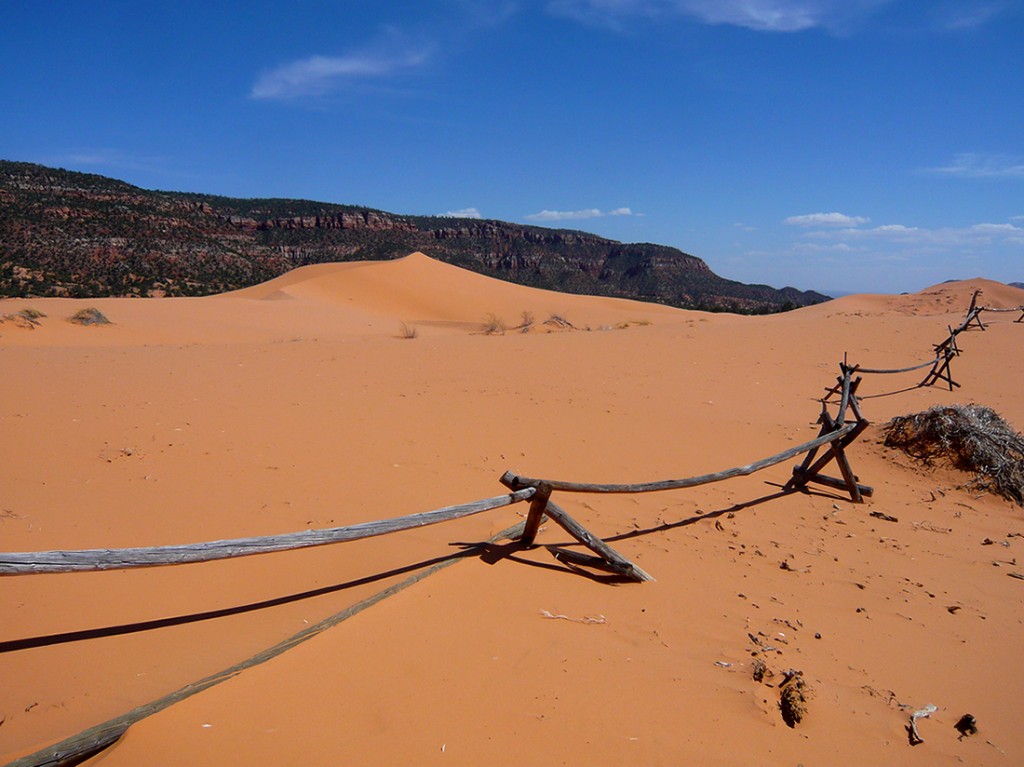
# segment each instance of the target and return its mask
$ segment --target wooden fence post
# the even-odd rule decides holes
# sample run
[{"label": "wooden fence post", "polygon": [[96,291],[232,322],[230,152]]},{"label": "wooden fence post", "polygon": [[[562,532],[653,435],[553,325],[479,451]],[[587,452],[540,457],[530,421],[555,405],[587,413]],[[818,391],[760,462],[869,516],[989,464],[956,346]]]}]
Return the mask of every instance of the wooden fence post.
[{"label": "wooden fence post", "polygon": [[531,501],[529,510],[522,534],[519,539],[520,543],[527,546],[532,546],[547,511],[552,491],[551,485],[545,483],[541,483],[536,486],[536,492]]},{"label": "wooden fence post", "polygon": [[[873,495],[873,488],[860,484],[849,463],[845,450],[870,424],[862,415],[856,393],[862,379],[850,380],[851,371],[855,369],[843,363],[843,375],[839,380],[838,386],[833,388],[822,401],[822,412],[818,419],[821,424],[819,439],[846,427],[845,418],[847,409],[852,410],[857,420],[853,430],[831,441],[821,457],[817,457],[818,447],[810,450],[802,463],[794,467],[792,476],[783,488],[788,492],[799,489],[812,482],[848,492],[855,503],[863,503],[863,497]],[[838,415],[835,420],[828,412],[826,400],[837,391],[842,391]],[[843,479],[822,475],[820,471],[834,459],[839,469]]]}]

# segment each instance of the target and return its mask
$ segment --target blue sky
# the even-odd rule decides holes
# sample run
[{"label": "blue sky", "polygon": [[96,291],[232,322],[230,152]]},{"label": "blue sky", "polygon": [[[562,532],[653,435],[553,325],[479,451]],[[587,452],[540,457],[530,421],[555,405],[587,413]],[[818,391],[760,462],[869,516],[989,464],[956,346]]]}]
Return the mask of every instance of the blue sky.
[{"label": "blue sky", "polygon": [[705,259],[716,272],[731,279],[833,291],[911,292],[946,279],[983,276],[1004,281],[1024,280],[1024,0],[448,0],[320,2],[49,2],[5,2],[0,60],[0,157],[110,175],[144,187],[250,197],[293,197],[365,205],[408,214],[454,213],[590,231],[616,239],[672,245]]}]

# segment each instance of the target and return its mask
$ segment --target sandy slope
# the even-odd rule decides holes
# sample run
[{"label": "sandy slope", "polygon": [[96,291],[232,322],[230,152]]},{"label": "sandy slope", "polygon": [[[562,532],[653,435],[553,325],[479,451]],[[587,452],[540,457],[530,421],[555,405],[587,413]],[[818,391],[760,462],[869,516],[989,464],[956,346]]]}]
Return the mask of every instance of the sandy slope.
[{"label": "sandy slope", "polygon": [[[640,496],[559,496],[568,511],[658,578],[653,584],[619,584],[567,571],[542,547],[527,552],[499,546],[435,575],[289,652],[138,724],[95,764],[612,764],[1019,764],[1024,752],[1016,711],[1024,674],[1019,658],[1024,582],[1008,577],[1024,545],[1021,509],[956,487],[963,477],[918,467],[881,446],[873,429],[850,450],[855,470],[877,493],[862,507],[823,492],[775,497],[788,468],[691,490]],[[498,494],[501,471],[590,481],[623,482],[691,475],[748,462],[814,436],[818,397],[843,357],[876,368],[924,360],[980,287],[983,305],[1020,306],[1024,292],[974,279],[899,297],[857,296],[767,319],[714,316],[628,302],[548,293],[490,280],[416,255],[398,262],[312,266],[249,290],[206,300],[3,301],[0,315],[33,305],[49,315],[35,331],[0,324],[1,532],[5,550],[163,544],[296,530],[388,517]],[[482,540],[520,519],[522,506],[455,523],[342,546],[175,568],[0,579],[0,761],[7,761],[239,661],[454,551],[453,543]],[[875,422],[939,402],[975,401],[992,406],[1023,429],[1024,326],[1002,313],[986,331],[966,334],[953,369],[963,391],[919,390],[863,401]],[[750,633],[774,647],[772,670],[801,669],[816,691],[806,721],[790,730],[778,716],[777,688],[752,681]],[[558,312],[586,331],[485,336],[474,332],[488,312],[516,325],[523,310],[542,320]],[[928,704],[940,711],[920,728],[926,744],[907,746],[904,708]],[[91,302],[116,324],[82,329],[61,319]],[[861,393],[882,394],[921,377],[867,378]],[[958,742],[953,723],[966,711],[978,717],[980,735]],[[401,320],[421,330],[414,341],[397,338]],[[539,542],[566,543],[564,534],[548,526]]]}]

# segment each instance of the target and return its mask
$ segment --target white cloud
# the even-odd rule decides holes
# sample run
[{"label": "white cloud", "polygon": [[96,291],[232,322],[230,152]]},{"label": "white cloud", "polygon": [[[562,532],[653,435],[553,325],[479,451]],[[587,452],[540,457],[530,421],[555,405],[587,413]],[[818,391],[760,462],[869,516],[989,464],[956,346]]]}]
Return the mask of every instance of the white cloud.
[{"label": "white cloud", "polygon": [[806,233],[804,237],[820,240],[854,241],[859,240],[905,246],[924,246],[936,248],[967,247],[983,247],[993,245],[1018,244],[1024,235],[1024,228],[1009,224],[980,223],[964,227],[945,227],[933,229],[895,224],[883,225],[866,229],[848,228],[835,231],[818,231]]},{"label": "white cloud", "polygon": [[801,242],[794,245],[791,249],[797,253],[827,253],[831,252],[840,253],[846,253],[863,251],[863,248],[855,248],[844,242],[829,244],[825,244],[806,242]]},{"label": "white cloud", "polygon": [[261,75],[252,87],[250,95],[255,99],[284,100],[301,97],[322,96],[348,82],[386,77],[417,68],[428,60],[428,54],[421,49],[392,54],[354,54],[343,56],[313,56],[283,65]]},{"label": "white cloud", "polygon": [[523,217],[527,220],[538,221],[557,221],[591,219],[611,216],[615,217],[622,216],[635,216],[642,215],[633,212],[629,207],[622,207],[606,212],[594,208],[571,211],[544,210]]},{"label": "white cloud", "polygon": [[684,12],[710,24],[727,24],[765,31],[791,32],[804,30],[821,25],[824,16],[828,11],[828,3],[816,2],[789,2],[777,0],[754,0],[734,2],[715,0],[691,0],[682,4]]},{"label": "white cloud", "polygon": [[1022,229],[1010,224],[981,223],[970,226],[970,231],[980,233],[996,235],[1009,234],[1014,234],[1024,232],[1024,229]]},{"label": "white cloud", "polygon": [[478,209],[474,207],[470,207],[466,208],[447,212],[442,217],[462,218],[482,219],[482,215]]},{"label": "white cloud", "polygon": [[893,235],[911,234],[922,231],[919,227],[909,227],[898,224],[891,224],[889,225],[881,225],[869,230],[863,232],[870,235],[874,234]]},{"label": "white cloud", "polygon": [[858,226],[869,222],[870,218],[858,216],[852,216],[837,212],[824,213],[820,212],[809,214],[791,216],[783,220],[784,224],[806,227],[823,226],[840,226],[849,227]]},{"label": "white cloud", "polygon": [[1024,158],[1001,155],[989,155],[977,153],[962,153],[956,155],[949,165],[926,169],[929,173],[954,177],[969,178],[1019,178],[1024,179]]},{"label": "white cloud", "polygon": [[669,16],[686,17],[709,24],[724,24],[771,32],[796,32],[818,27],[833,28],[843,27],[853,17],[870,11],[889,0],[549,0],[548,7],[551,12],[589,23],[618,27],[624,19],[639,17],[655,18]]},{"label": "white cloud", "polygon": [[587,219],[600,217],[604,215],[599,209],[588,209],[573,211],[567,211],[543,210],[537,213],[526,215],[524,219],[538,221],[557,221]]}]

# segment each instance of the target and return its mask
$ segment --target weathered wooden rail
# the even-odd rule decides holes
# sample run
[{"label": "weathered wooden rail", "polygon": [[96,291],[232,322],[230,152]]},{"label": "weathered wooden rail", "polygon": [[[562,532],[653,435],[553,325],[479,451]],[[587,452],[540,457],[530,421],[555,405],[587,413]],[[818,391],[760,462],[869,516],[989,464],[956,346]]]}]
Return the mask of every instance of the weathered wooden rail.
[{"label": "weathered wooden rail", "polygon": [[243,538],[179,545],[115,549],[63,550],[20,553],[0,553],[0,575],[13,575],[118,569],[174,565],[254,555],[358,540],[427,526],[470,516],[530,499],[536,492],[532,487],[504,495],[396,518],[327,529],[309,530],[286,534]]},{"label": "weathered wooden rail", "polygon": [[636,494],[689,488],[751,474],[790,459],[832,441],[842,438],[856,429],[856,424],[848,424],[840,428],[771,456],[745,465],[707,474],[685,478],[626,484],[598,484],[534,478],[508,471],[500,478],[502,483],[513,489],[520,488],[547,486],[552,490],[577,493],[622,494]]}]

